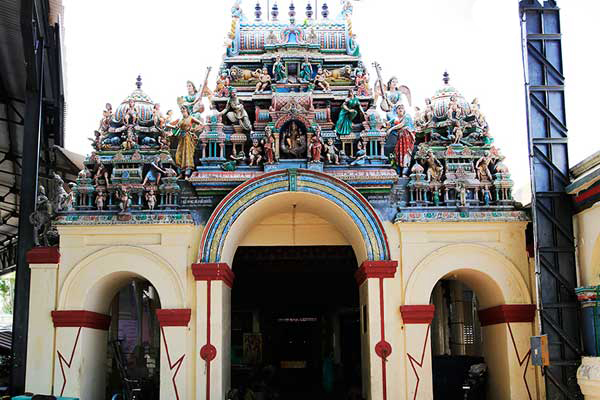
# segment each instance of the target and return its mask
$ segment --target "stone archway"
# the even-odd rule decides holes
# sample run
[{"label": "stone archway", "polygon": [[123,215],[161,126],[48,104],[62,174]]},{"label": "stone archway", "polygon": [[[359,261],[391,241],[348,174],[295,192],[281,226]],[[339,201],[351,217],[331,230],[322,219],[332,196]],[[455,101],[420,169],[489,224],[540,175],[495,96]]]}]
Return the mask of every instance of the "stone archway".
[{"label": "stone archway", "polygon": [[187,327],[192,311],[185,308],[184,284],[172,266],[159,256],[146,249],[130,246],[115,246],[97,251],[84,259],[74,267],[66,277],[59,294],[57,310],[52,313],[55,329],[56,345],[54,385],[56,395],[92,399],[104,399],[107,344],[107,335],[110,318],[107,314],[109,306],[116,293],[131,279],[140,278],[149,281],[157,290],[163,309],[157,311],[161,332],[160,365],[161,399],[186,398],[185,390],[187,369],[185,360]]},{"label": "stone archway", "polygon": [[[277,212],[279,206],[301,202],[304,208],[325,219],[339,230],[353,247],[359,268],[356,275],[359,286],[361,309],[369,307],[369,301],[379,308],[380,285],[366,285],[368,278],[393,278],[397,263],[390,260],[389,247],[383,225],[375,211],[364,197],[349,185],[328,175],[312,171],[294,169],[268,173],[245,183],[226,196],[214,211],[204,229],[199,251],[198,262],[192,266],[196,281],[196,298],[204,302],[197,310],[198,331],[196,341],[200,347],[199,363],[196,369],[207,378],[199,381],[198,392],[203,400],[223,398],[230,386],[230,335],[231,289],[234,279],[234,272],[230,268],[237,246],[253,224],[268,213]],[[377,347],[386,350],[376,355],[384,359],[388,344],[379,333],[364,332],[362,347],[363,371],[371,371],[370,364]],[[380,370],[375,373],[363,373],[363,379],[367,379],[366,390],[381,385]],[[379,318],[383,319],[383,304],[380,312],[369,314],[369,326],[379,330]]]},{"label": "stone archway", "polygon": [[444,247],[432,253],[419,263],[410,276],[406,286],[405,304],[401,309],[407,343],[406,368],[408,372],[409,398],[420,399],[432,399],[433,393],[431,368],[430,325],[434,311],[433,305],[429,305],[432,290],[438,281],[445,278],[458,280],[467,285],[475,292],[480,302],[479,318],[483,327],[485,340],[483,351],[490,370],[489,392],[493,399],[517,398],[532,399],[536,397],[535,372],[530,363],[529,337],[533,334],[532,323],[536,307],[531,304],[530,289],[518,268],[501,254],[485,246],[470,244],[458,244]]},{"label": "stone archway", "polygon": [[227,239],[232,231],[232,227],[244,212],[259,201],[275,194],[289,192],[312,194],[324,200],[323,204],[334,206],[345,215],[343,224],[347,225],[351,222],[359,232],[359,237],[353,236],[353,245],[360,263],[364,261],[376,261],[389,260],[389,247],[387,241],[387,237],[382,224],[376,212],[364,197],[349,185],[342,181],[322,173],[305,170],[289,170],[269,173],[249,181],[241,185],[225,197],[213,212],[204,230],[198,257],[199,262],[215,263],[224,262],[230,263],[232,259],[231,247],[236,243],[227,243]]}]

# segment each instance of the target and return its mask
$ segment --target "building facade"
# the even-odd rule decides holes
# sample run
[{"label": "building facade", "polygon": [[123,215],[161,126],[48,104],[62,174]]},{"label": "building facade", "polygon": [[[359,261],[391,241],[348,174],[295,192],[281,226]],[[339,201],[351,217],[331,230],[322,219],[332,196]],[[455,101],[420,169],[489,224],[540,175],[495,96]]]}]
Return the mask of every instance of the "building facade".
[{"label": "building facade", "polygon": [[[395,78],[382,79],[380,65],[365,66],[352,26],[352,5],[348,1],[339,16],[307,7],[302,18],[292,4],[285,19],[274,5],[269,22],[263,20],[260,6],[251,21],[237,3],[233,7],[228,47],[215,86],[205,81],[200,88],[188,81],[187,94],[178,98],[180,117],[164,114],[144,91],[139,77],[134,91],[115,109],[107,103],[90,153],[70,195],[56,206],[59,212],[50,229],[44,209],[48,199],[38,198],[39,233],[57,229],[60,245],[34,248],[27,256],[32,271],[26,390],[91,400],[138,390],[160,399],[223,399],[243,388],[266,393],[278,391],[284,399],[299,394],[328,394],[343,397],[354,390],[368,400],[463,398],[466,378],[481,379],[487,399],[544,399],[543,379],[531,362],[530,337],[536,334],[536,292],[533,261],[527,250],[526,229],[529,217],[512,199],[513,182],[477,100],[467,101],[444,74],[440,89],[410,116],[411,92]],[[369,85],[369,74],[379,76],[373,88]],[[204,109],[203,96],[210,98],[209,110]]]}]

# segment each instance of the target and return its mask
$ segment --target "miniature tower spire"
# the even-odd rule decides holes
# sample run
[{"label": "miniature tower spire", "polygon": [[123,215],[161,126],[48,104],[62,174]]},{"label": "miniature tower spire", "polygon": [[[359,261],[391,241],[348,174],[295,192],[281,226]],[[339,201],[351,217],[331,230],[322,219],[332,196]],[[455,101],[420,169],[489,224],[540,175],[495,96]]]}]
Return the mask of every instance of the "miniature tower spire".
[{"label": "miniature tower spire", "polygon": [[277,1],[275,1],[272,7],[271,12],[272,19],[273,21],[277,21],[278,19],[279,11]]},{"label": "miniature tower spire", "polygon": [[448,85],[450,80],[450,78],[449,74],[446,69],[443,75],[443,81],[445,85]]},{"label": "miniature tower spire", "polygon": [[327,19],[329,14],[329,8],[327,4],[327,1],[324,1],[322,6],[322,10],[321,13],[324,19]]},{"label": "miniature tower spire", "polygon": [[142,85],[142,81],[141,74],[138,74],[136,81],[136,86],[138,90],[140,90]]},{"label": "miniature tower spire", "polygon": [[309,0],[306,7],[306,16],[308,20],[312,19],[313,13],[313,9],[311,3],[311,1]]},{"label": "miniature tower spire", "polygon": [[293,0],[292,0],[290,4],[289,9],[290,22],[293,24],[295,21],[295,14],[296,16],[295,6]]},{"label": "miniature tower spire", "polygon": [[262,7],[260,3],[260,1],[257,1],[255,8],[255,12],[256,22],[261,21],[262,11]]}]

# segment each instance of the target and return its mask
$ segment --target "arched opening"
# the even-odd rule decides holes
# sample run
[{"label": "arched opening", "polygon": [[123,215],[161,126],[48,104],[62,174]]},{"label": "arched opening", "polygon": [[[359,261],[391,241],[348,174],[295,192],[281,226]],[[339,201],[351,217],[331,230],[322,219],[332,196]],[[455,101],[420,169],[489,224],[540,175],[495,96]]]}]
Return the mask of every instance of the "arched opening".
[{"label": "arched opening", "polygon": [[[145,340],[153,346],[147,353],[152,357],[155,348],[159,349],[160,357],[156,357],[155,371],[151,374],[152,362],[144,353],[146,376],[152,380],[155,374],[160,376],[160,381],[172,388],[169,368],[159,369],[160,358],[165,362],[165,350],[163,332],[156,334],[156,309],[185,309],[182,279],[171,265],[155,253],[143,248],[130,246],[112,246],[93,253],[84,259],[71,270],[64,281],[58,300],[58,310],[82,310],[100,315],[111,315],[109,330],[81,328],[60,328],[57,337],[56,366],[64,366],[60,374],[55,374],[55,386],[61,388],[65,395],[76,394],[78,398],[93,399],[104,399],[109,389],[113,390],[107,378],[113,378],[106,368],[113,368],[112,358],[114,354],[109,345],[110,338],[118,338],[120,328],[127,329],[121,322],[121,318],[132,319],[137,322],[125,322],[124,325],[138,323],[138,330],[122,333],[128,339],[133,336],[138,341],[138,332],[142,331],[142,346]],[[134,314],[136,318],[127,318],[121,312],[114,309],[117,299],[119,308],[127,302],[127,292],[134,281],[138,284],[137,299],[130,292],[130,301],[143,312],[129,310],[129,315]],[[59,355],[62,355],[75,354],[70,368]],[[141,365],[132,362],[134,369]],[[165,392],[164,385],[161,389],[164,398]]]},{"label": "arched opening", "polygon": [[438,281],[432,292],[430,303],[435,305],[435,313],[431,325],[431,342],[433,387],[434,399],[462,400],[468,392],[467,398],[487,398],[488,361],[484,355],[484,340],[491,340],[495,338],[483,338],[481,324],[478,317],[479,305],[476,292],[469,286],[459,280],[445,278]]},{"label": "arched opening", "polygon": [[141,398],[151,400],[158,400],[160,392],[160,329],[155,310],[160,309],[160,299],[156,290],[146,279],[133,279],[120,288],[112,300],[110,307],[111,324],[108,331],[106,385],[106,398],[119,399]]},{"label": "arched opening", "polygon": [[[487,366],[488,375],[484,398],[497,400],[533,395],[533,371],[528,364],[529,338],[532,334],[531,327],[503,322],[502,318],[497,322],[492,321],[479,329],[478,317],[481,311],[488,312],[502,306],[531,305],[531,299],[526,282],[517,267],[503,255],[488,247],[474,244],[462,244],[443,247],[431,253],[416,266],[408,281],[406,291],[406,304],[435,304],[435,318],[427,332],[425,352],[431,356],[432,376],[440,376],[440,372],[435,370],[434,358],[442,353],[471,356],[481,357]],[[447,369],[456,372],[464,371],[465,366],[449,358]],[[447,385],[436,398],[448,399],[450,390]],[[434,379],[432,392],[436,393],[435,386],[442,384]],[[474,342],[467,346],[466,335]],[[465,358],[466,367],[470,367],[469,360]],[[459,375],[454,382],[463,380]],[[456,341],[453,346],[449,345],[451,340]],[[448,345],[441,345],[442,340]]]}]

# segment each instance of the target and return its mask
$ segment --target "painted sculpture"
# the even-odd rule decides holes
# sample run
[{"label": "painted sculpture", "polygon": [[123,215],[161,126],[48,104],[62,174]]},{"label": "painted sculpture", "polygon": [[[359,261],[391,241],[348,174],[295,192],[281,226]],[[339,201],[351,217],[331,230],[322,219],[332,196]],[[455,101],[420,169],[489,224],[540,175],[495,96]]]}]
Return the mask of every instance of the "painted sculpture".
[{"label": "painted sculpture", "polygon": [[352,124],[355,119],[359,114],[364,115],[366,120],[365,113],[353,89],[348,90],[348,97],[342,105],[342,109],[339,115],[335,130],[338,135],[343,136],[348,135],[352,133]]},{"label": "painted sculpture", "polygon": [[[444,74],[442,87],[412,111],[411,90],[392,74],[384,80],[379,63],[367,68],[364,64],[352,25],[352,3],[344,1],[340,16],[297,24],[295,10],[290,10],[290,19],[286,21],[276,10],[272,21],[246,19],[239,1],[232,8],[231,26],[227,30],[226,51],[214,82],[214,93],[208,89],[209,67],[202,86],[197,88],[191,80],[186,83],[186,95],[176,98],[182,117],[175,119],[171,110],[164,114],[159,103],[152,100],[142,89],[141,76],[136,81],[136,88],[115,107],[106,103],[97,129],[90,140],[94,151],[87,159],[70,196],[75,210],[113,212],[121,210],[160,212],[181,207],[182,187],[186,189],[185,201],[189,203],[191,195],[204,196],[211,191],[225,193],[250,176],[282,169],[309,169],[342,177],[367,195],[374,193],[388,195],[393,192],[399,208],[430,207],[447,208],[466,207],[503,207],[513,205],[511,176],[498,149],[494,147],[489,125],[476,98],[469,102],[449,82],[449,74]],[[369,75],[374,69],[377,75],[374,87],[369,87]],[[204,119],[205,102],[209,110]]]}]

